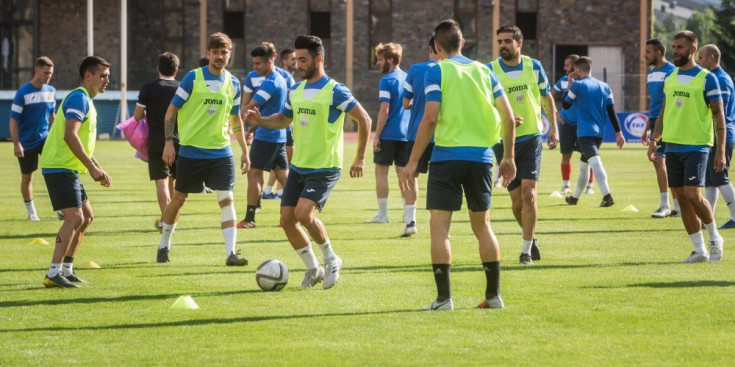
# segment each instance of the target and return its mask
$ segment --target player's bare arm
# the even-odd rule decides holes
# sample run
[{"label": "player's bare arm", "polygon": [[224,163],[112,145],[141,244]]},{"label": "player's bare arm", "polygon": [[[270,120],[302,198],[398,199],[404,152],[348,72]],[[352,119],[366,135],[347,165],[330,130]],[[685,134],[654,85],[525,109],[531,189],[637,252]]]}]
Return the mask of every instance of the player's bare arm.
[{"label": "player's bare arm", "polygon": [[164,150],[162,154],[162,158],[165,163],[170,166],[173,165],[176,153],[174,146],[174,139],[173,139],[175,127],[177,119],[178,109],[174,104],[170,104],[167,110],[164,120],[164,131],[165,141]]},{"label": "player's bare arm", "polygon": [[361,105],[358,102],[347,114],[358,123],[358,137],[357,142],[358,144],[355,158],[350,168],[350,177],[362,177],[365,163],[365,155],[371,124],[372,126],[372,121],[368,114]]}]

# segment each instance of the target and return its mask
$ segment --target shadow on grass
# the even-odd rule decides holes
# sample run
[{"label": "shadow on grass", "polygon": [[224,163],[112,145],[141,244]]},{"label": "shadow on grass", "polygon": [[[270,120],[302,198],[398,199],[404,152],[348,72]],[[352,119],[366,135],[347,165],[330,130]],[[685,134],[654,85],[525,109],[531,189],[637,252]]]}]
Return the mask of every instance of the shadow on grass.
[{"label": "shadow on grass", "polygon": [[728,287],[735,286],[735,281],[699,280],[701,281],[689,281],[667,282],[659,282],[645,283],[631,284],[620,286],[589,286],[583,288],[596,289],[630,288],[686,288],[709,287]]}]

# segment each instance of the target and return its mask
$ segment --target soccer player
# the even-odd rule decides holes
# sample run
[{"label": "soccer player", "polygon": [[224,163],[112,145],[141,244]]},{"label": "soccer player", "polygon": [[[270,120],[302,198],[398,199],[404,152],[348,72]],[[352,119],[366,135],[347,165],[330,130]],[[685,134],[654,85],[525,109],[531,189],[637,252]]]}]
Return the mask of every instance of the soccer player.
[{"label": "soccer player", "polygon": [[537,198],[537,183],[539,178],[543,145],[541,137],[543,132],[542,107],[550,121],[550,131],[548,137],[548,147],[553,150],[559,142],[556,121],[556,107],[549,93],[550,90],[546,75],[539,61],[521,54],[523,43],[522,31],[516,25],[505,25],[496,30],[501,57],[488,65],[498,77],[500,83],[507,94],[511,96],[508,100],[514,113],[522,118],[523,122],[515,131],[515,164],[517,169],[516,176],[507,187],[511,198],[513,214],[522,230],[522,249],[518,260],[522,264],[533,264],[533,260],[540,260],[541,256],[535,236],[538,215]]},{"label": "soccer player", "polygon": [[[378,205],[378,213],[367,223],[389,223],[387,210],[389,190],[388,177],[389,167],[395,163],[397,176],[399,175],[407,160],[406,144],[407,138],[407,132],[410,114],[403,109],[402,102],[402,96],[406,77],[406,73],[399,68],[402,57],[402,48],[400,44],[393,43],[381,44],[375,47],[377,64],[384,76],[380,79],[379,94],[380,108],[373,143],[377,199]],[[406,207],[405,200],[405,191],[401,188],[401,196],[404,200],[404,226],[408,224],[405,220],[411,209]]]},{"label": "soccer player", "polygon": [[434,30],[435,48],[441,61],[426,72],[426,107],[408,163],[399,178],[403,187],[411,184],[421,156],[433,137],[435,142],[427,184],[427,207],[430,211],[431,249],[431,260],[438,296],[425,310],[452,310],[454,306],[450,289],[451,248],[448,235],[453,212],[461,209],[463,190],[467,201],[471,226],[479,245],[479,252],[487,282],[484,300],[480,303],[479,308],[504,308],[500,292],[500,255],[498,243],[490,225],[489,210],[491,204],[493,148],[502,133],[504,138],[504,157],[500,164],[505,186],[515,177],[514,152],[515,130],[512,112],[502,87],[494,73],[487,66],[462,56],[461,51],[464,41],[460,27],[456,21],[449,19],[438,24]]},{"label": "soccer player", "polygon": [[[256,228],[255,216],[263,185],[263,172],[272,170],[281,184],[285,184],[288,172],[288,164],[285,146],[286,142],[286,129],[271,129],[264,127],[254,128],[254,138],[250,150],[251,169],[248,175],[247,206],[246,216],[236,227],[241,228]],[[242,110],[246,111],[253,108],[258,108],[267,115],[278,113],[285,102],[288,89],[286,81],[276,69],[274,62],[277,54],[269,44],[264,43],[251,50],[254,70],[249,74],[243,87]]]},{"label": "soccer player", "polygon": [[[406,146],[407,155],[410,155],[416,140],[416,136],[425,108],[425,78],[426,72],[430,67],[434,66],[439,59],[434,47],[434,37],[432,36],[429,42],[428,52],[430,60],[410,66],[404,83],[403,100],[403,108],[410,111],[410,116],[407,134],[408,142]],[[417,167],[412,180],[405,191],[405,203],[404,222],[408,223],[404,227],[401,237],[408,237],[417,233],[416,216],[416,205],[419,193],[418,181],[419,173],[428,173],[429,160],[431,156],[434,144],[432,139],[419,160]]]},{"label": "soccer player", "polygon": [[[176,163],[169,165],[163,161],[162,155],[166,139],[164,133],[164,120],[167,109],[179,86],[179,82],[175,78],[178,71],[179,61],[178,56],[170,52],[165,52],[159,55],[157,70],[158,79],[144,84],[140,90],[133,117],[138,121],[146,116],[149,131],[148,136],[148,165],[149,177],[155,184],[158,203],[162,216],[173,192],[176,173],[175,169]],[[179,148],[178,129],[174,126],[173,141],[175,153]],[[154,223],[155,228],[160,232],[163,225],[159,216]]]},{"label": "soccer player", "polygon": [[[671,73],[675,69],[674,65],[666,60],[665,55],[666,49],[664,43],[658,39],[651,39],[646,42],[645,52],[644,56],[648,65],[653,66],[647,77],[647,84],[651,97],[649,111],[649,121],[640,139],[645,147],[649,145],[650,132],[654,130],[657,119],[659,118],[664,97],[664,81]],[[679,206],[678,201],[674,195],[674,211],[670,210],[668,196],[668,187],[665,158],[665,143],[659,140],[657,149],[657,153],[660,159],[653,161],[660,193],[660,207],[652,213],[652,217],[657,218],[664,218],[670,216],[677,216],[679,211]]]},{"label": "soccer player", "polygon": [[178,122],[180,147],[176,170],[176,181],[174,193],[164,212],[162,219],[163,223],[162,236],[158,247],[157,262],[168,263],[172,236],[188,194],[201,192],[205,184],[215,190],[221,213],[221,227],[225,240],[226,266],[245,266],[249,261],[235,252],[237,230],[235,226],[236,216],[233,193],[235,178],[235,165],[228,131],[230,126],[242,150],[240,166],[242,174],[246,174],[251,167],[241,119],[239,112],[241,93],[238,79],[226,70],[232,52],[232,42],[227,35],[217,32],[209,36],[208,43],[209,65],[187,73],[169,106],[165,118],[165,144],[162,158],[166,164],[171,165],[176,157],[174,142],[174,128]]},{"label": "soccer player", "polygon": [[[721,142],[715,140],[714,145],[710,151],[705,182],[705,197],[709,203],[714,214],[719,190],[722,194],[730,214],[730,219],[718,229],[728,229],[735,228],[735,191],[729,179],[728,174],[733,149],[735,145],[735,92],[732,79],[720,66],[721,53],[717,45],[704,45],[700,50],[697,63],[708,70],[717,77],[723,102],[723,108],[726,127],[725,154],[726,163],[723,170],[719,172],[714,171],[714,160],[718,146]],[[711,252],[710,261],[717,255]]]},{"label": "soccer player", "polygon": [[[557,111],[556,117],[559,122],[559,141],[560,151],[562,155],[561,168],[563,186],[559,193],[566,194],[571,193],[570,180],[572,168],[571,161],[572,154],[577,149],[576,145],[577,136],[576,134],[577,124],[574,104],[568,109],[562,109]],[[565,59],[563,68],[566,74],[560,78],[551,90],[551,94],[555,97],[561,97],[566,90],[569,82],[568,77],[574,70],[573,64],[580,56],[575,54],[570,54]],[[594,175],[590,169],[590,177],[586,188],[585,193],[590,194],[594,193],[593,185]]]},{"label": "soccer player", "polygon": [[[694,62],[694,55],[697,50],[697,37],[692,31],[684,30],[675,34],[673,40],[673,53],[675,69],[665,81],[664,88],[665,97],[661,114],[663,118],[657,122],[648,150],[649,160],[658,160],[656,143],[663,139],[666,143],[666,164],[669,186],[675,191],[680,204],[682,221],[695,249],[684,262],[689,263],[710,261],[715,263],[721,258],[724,241],[718,232],[710,205],[701,195],[700,187],[704,186],[708,158],[713,141],[713,116],[715,134],[719,142],[726,142],[726,127],[723,112],[723,104],[717,77]],[[718,144],[713,162],[714,172],[721,172],[725,168],[726,162],[725,152],[726,144]],[[703,223],[708,232],[710,243],[709,253],[706,247],[701,229]]]},{"label": "soccer player", "polygon": [[615,204],[608,185],[607,175],[599,155],[599,148],[602,142],[606,117],[610,119],[616,134],[616,144],[621,149],[625,144],[625,139],[620,128],[620,124],[614,109],[614,101],[612,92],[607,84],[591,76],[591,68],[592,60],[588,57],[582,56],[574,64],[575,71],[569,75],[570,82],[564,96],[563,107],[568,108],[576,103],[577,129],[577,140],[582,156],[580,162],[579,176],[577,182],[577,186],[573,195],[564,198],[569,205],[576,205],[584,187],[588,180],[590,165],[594,173],[603,196],[600,207],[609,207]]},{"label": "soccer player", "polygon": [[[358,145],[355,158],[350,168],[350,177],[361,177],[364,169],[364,158],[371,122],[370,118],[363,108],[352,96],[349,90],[326,75],[324,68],[324,47],[320,38],[313,36],[299,36],[295,41],[298,70],[304,80],[291,87],[287,101],[280,113],[264,117],[255,108],[248,111],[248,121],[256,125],[275,129],[284,128],[294,120],[293,131],[296,144],[290,173],[286,183],[281,201],[281,216],[280,223],[291,245],[308,268],[299,289],[310,288],[322,281],[325,289],[331,288],[338,280],[343,261],[335,254],[324,225],[316,216],[316,210],[322,210],[330,193],[340,176],[343,151],[343,129],[345,113],[358,122]],[[301,226],[307,229],[309,235],[319,246],[323,253],[324,269],[319,265],[306,232]]]},{"label": "soccer player", "polygon": [[81,86],[71,91],[62,101],[49,132],[41,159],[42,172],[51,201],[54,210],[63,212],[63,223],[57,235],[50,268],[43,282],[45,287],[77,288],[77,283],[87,283],[73,272],[73,261],[94,215],[84,187],[80,181],[79,174],[89,173],[93,180],[105,187],[111,186],[112,180],[92,156],[95,146],[97,131],[97,113],[92,98],[105,91],[109,83],[109,62],[97,56],[89,56],[83,59],[79,68]]},{"label": "soccer player", "polygon": [[14,154],[18,160],[21,172],[21,192],[27,211],[27,219],[31,221],[40,221],[35,209],[32,182],[34,173],[38,167],[38,157],[42,153],[45,141],[49,131],[49,122],[55,120],[54,110],[56,106],[55,88],[48,84],[54,72],[54,64],[48,57],[42,56],[36,60],[34,68],[34,76],[31,81],[22,86],[15,94],[11,108],[9,124],[10,133],[14,148]]}]

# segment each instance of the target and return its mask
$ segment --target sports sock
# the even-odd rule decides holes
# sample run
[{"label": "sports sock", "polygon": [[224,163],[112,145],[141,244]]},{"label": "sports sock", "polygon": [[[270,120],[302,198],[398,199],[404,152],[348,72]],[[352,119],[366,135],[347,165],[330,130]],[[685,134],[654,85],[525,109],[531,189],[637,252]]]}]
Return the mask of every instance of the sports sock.
[{"label": "sports sock", "polygon": [[594,182],[595,175],[593,170],[591,168],[590,170],[590,174],[589,178],[588,183],[590,183],[590,184]]},{"label": "sports sock", "polygon": [[532,241],[523,240],[523,244],[522,253],[524,253],[530,255],[533,241],[531,240]]},{"label": "sports sock", "polygon": [[705,249],[703,233],[700,230],[699,232],[689,235],[691,241],[694,247],[695,252],[699,253],[699,254],[703,255],[707,254],[707,250]]},{"label": "sports sock", "polygon": [[272,194],[273,190],[273,186],[269,185],[266,185],[263,190],[263,194]]},{"label": "sports sock", "polygon": [[575,198],[579,198],[585,188],[589,178],[590,171],[588,163],[580,161],[579,168],[579,174],[573,196]]},{"label": "sports sock", "polygon": [[73,274],[73,264],[74,258],[69,256],[65,256],[63,260],[62,269],[62,275],[64,276],[68,276],[72,274]]},{"label": "sports sock", "polygon": [[664,192],[660,193],[660,206],[663,207],[669,208],[669,195],[667,190],[666,192]]},{"label": "sports sock", "polygon": [[569,187],[570,185],[570,180],[563,180],[563,186],[565,187]]},{"label": "sports sock", "polygon": [[384,217],[388,216],[387,215],[387,210],[388,198],[379,198],[377,199],[378,205],[378,215]]},{"label": "sports sock", "polygon": [[703,224],[706,229],[708,233],[710,241],[722,239],[717,229],[716,222],[713,220],[712,222],[708,224]]},{"label": "sports sock", "polygon": [[603,196],[610,194],[610,190],[608,185],[606,172],[603,166],[599,155],[593,157],[588,160],[591,166],[595,176],[597,177],[597,183]]},{"label": "sports sock", "polygon": [[159,244],[159,249],[166,248],[170,249],[171,245],[171,238],[176,226],[176,223],[172,224],[169,224],[163,223],[161,240]]},{"label": "sports sock", "polygon": [[433,271],[437,289],[437,296],[436,301],[441,302],[451,298],[450,283],[450,264],[432,264]]},{"label": "sports sock", "polygon": [[276,190],[276,195],[281,196],[283,195],[283,189],[280,189]]},{"label": "sports sock", "polygon": [[405,224],[409,224],[411,221],[415,222],[416,218],[416,205],[406,205],[404,208],[404,215],[403,219]]},{"label": "sports sock", "polygon": [[492,262],[486,262],[482,263],[487,282],[485,297],[486,300],[491,299],[496,296],[500,294],[499,290],[500,280],[500,268],[499,261],[494,261]]},{"label": "sports sock", "polygon": [[730,219],[735,221],[735,189],[731,183],[717,187],[722,195],[722,197],[725,202],[730,214]]},{"label": "sports sock", "polygon": [[50,278],[52,278],[58,275],[61,271],[62,263],[51,263],[47,276]]},{"label": "sports sock", "polygon": [[254,222],[255,220],[255,216],[256,206],[248,205],[247,206],[246,215],[244,221],[247,222]]},{"label": "sports sock", "polygon": [[229,227],[222,229],[222,232],[225,240],[226,250],[226,257],[235,252],[237,236],[237,227]]},{"label": "sports sock", "polygon": [[718,197],[718,191],[716,187],[711,186],[707,186],[706,188],[705,186],[705,198],[710,205],[711,207],[712,213],[716,212],[715,211],[715,208]]},{"label": "sports sock", "polygon": [[571,175],[571,172],[572,168],[571,163],[566,163],[568,164],[561,163],[561,168],[562,178],[565,184],[565,186],[568,186]]},{"label": "sports sock", "polygon": [[674,198],[673,201],[674,206],[673,210],[679,212],[680,212],[680,208],[678,199],[676,198]]},{"label": "sports sock", "polygon": [[319,263],[314,254],[311,243],[309,245],[301,249],[296,250],[297,254],[299,255],[306,266],[309,270],[315,269],[319,267]]},{"label": "sports sock", "polygon": [[330,240],[328,239],[323,243],[318,245],[320,248],[323,254],[323,258],[325,262],[325,263],[329,260],[334,259],[336,255],[333,251]]},{"label": "sports sock", "polygon": [[28,215],[30,215],[36,212],[34,205],[34,201],[32,200],[24,202]]}]

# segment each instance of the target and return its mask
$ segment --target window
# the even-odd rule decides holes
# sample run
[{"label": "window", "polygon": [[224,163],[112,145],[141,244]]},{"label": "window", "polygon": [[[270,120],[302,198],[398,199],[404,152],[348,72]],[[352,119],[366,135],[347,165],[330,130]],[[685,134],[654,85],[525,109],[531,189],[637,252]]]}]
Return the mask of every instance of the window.
[{"label": "window", "polygon": [[331,0],[309,0],[309,34],[319,37],[322,41],[325,49],[325,58],[324,63],[325,67],[329,66],[331,46]]},{"label": "window", "polygon": [[475,59],[477,56],[477,24],[478,2],[477,0],[455,0],[454,5],[455,3],[455,19],[459,24],[465,39],[465,43],[462,52],[463,55],[471,59]]},{"label": "window", "polygon": [[182,65],[184,64],[184,0],[166,0],[163,2],[162,17],[162,24],[163,28],[162,35],[162,50],[175,53],[179,58]]},{"label": "window", "polygon": [[16,89],[33,77],[35,58],[38,52],[38,1],[0,0],[0,89]]},{"label": "window", "polygon": [[232,53],[228,67],[230,70],[236,74],[244,73],[250,64],[249,59],[249,52],[246,47],[245,38],[245,0],[226,0],[224,3],[223,26],[224,33],[228,35],[232,41],[233,45]]},{"label": "window", "polygon": [[517,0],[516,7],[516,24],[521,30],[524,37],[522,54],[535,58],[538,57],[537,24],[538,3],[537,0]]},{"label": "window", "polygon": [[377,59],[374,50],[377,45],[381,43],[392,42],[392,0],[369,0],[369,11],[369,67],[372,69],[377,69]]}]

